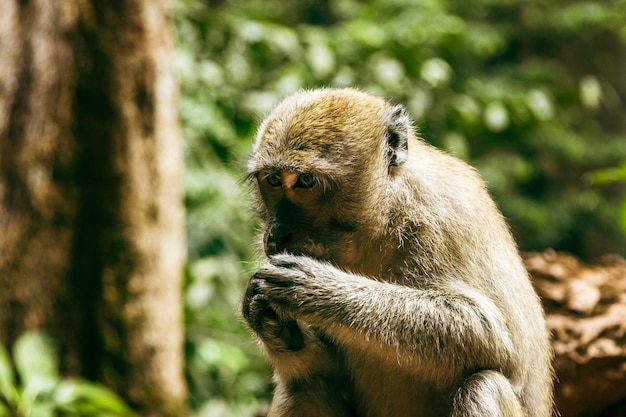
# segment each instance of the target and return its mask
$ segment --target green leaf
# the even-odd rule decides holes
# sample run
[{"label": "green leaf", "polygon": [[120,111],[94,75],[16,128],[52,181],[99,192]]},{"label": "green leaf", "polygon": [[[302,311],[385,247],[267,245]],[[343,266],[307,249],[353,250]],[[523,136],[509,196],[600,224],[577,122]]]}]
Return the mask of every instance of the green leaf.
[{"label": "green leaf", "polygon": [[43,377],[47,377],[51,379],[59,380],[60,378],[57,365],[58,361],[58,357],[55,346],[51,338],[42,333],[34,332],[29,332],[22,335],[16,342],[14,348],[14,355],[15,365],[22,381],[26,383],[32,378]]},{"label": "green leaf", "polygon": [[240,372],[248,366],[249,361],[244,352],[237,348],[217,340],[207,339],[202,341],[198,347],[198,354],[202,361],[208,365],[218,368],[225,368]]},{"label": "green leaf", "polygon": [[14,346],[14,360],[16,369],[22,382],[20,407],[24,410],[24,415],[35,417],[51,417],[51,406],[46,401],[60,381],[60,376],[58,370],[58,356],[51,338],[42,333],[36,332],[27,332],[18,339]]},{"label": "green leaf", "polygon": [[597,170],[586,175],[587,180],[592,183],[599,184],[606,184],[618,182],[626,182],[626,163],[619,165],[620,166]]},{"label": "green leaf", "polygon": [[[0,404],[5,402],[12,405],[16,404],[19,398],[19,394],[16,387],[11,363],[9,355],[5,348],[0,345],[0,395],[3,399]],[[0,416],[4,415],[0,407]]]},{"label": "green leaf", "polygon": [[619,220],[620,226],[624,234],[626,234],[626,199],[624,199],[621,204],[619,210]]},{"label": "green leaf", "polygon": [[86,381],[73,379],[70,379],[61,381],[54,393],[53,399],[59,408],[82,417],[91,416],[103,416],[134,417],[135,415],[125,403],[122,399],[104,387]]},{"label": "green leaf", "polygon": [[56,417],[55,410],[55,406],[51,400],[47,399],[44,401],[40,400],[32,404],[30,408],[25,410],[24,414],[28,417]]}]

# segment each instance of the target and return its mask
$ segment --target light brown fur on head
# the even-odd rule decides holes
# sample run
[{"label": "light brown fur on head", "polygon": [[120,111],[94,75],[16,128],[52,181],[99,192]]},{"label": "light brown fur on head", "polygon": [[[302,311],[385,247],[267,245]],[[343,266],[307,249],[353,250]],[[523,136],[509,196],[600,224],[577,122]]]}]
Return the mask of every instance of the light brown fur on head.
[{"label": "light brown fur on head", "polygon": [[[338,90],[328,90],[297,93],[281,103],[261,125],[253,151],[253,165],[247,167],[251,171],[258,171],[263,165],[267,166],[306,171],[311,169],[322,170],[326,167],[331,170],[335,165],[326,163],[327,159],[344,164],[370,162],[368,156],[382,146],[371,139],[383,137],[384,125],[374,123],[381,118],[381,112],[388,104],[383,100],[352,89]],[[345,148],[346,144],[358,147],[368,152],[360,152]],[[284,166],[287,160],[291,166]]]}]

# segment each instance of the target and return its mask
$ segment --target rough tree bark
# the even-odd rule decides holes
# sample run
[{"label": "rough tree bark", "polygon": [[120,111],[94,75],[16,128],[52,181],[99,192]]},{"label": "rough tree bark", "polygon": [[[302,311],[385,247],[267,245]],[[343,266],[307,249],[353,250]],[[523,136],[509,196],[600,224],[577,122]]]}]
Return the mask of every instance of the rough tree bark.
[{"label": "rough tree bark", "polygon": [[184,416],[186,388],[183,375],[181,295],[181,281],[184,259],[184,225],[181,188],[182,158],[177,121],[176,90],[171,68],[172,41],[162,0],[71,0],[59,2],[46,0],[3,0],[0,4],[0,343],[9,346],[25,330],[42,329],[56,336],[64,353],[62,366],[67,374],[79,374],[105,383],[121,394],[143,415]]}]

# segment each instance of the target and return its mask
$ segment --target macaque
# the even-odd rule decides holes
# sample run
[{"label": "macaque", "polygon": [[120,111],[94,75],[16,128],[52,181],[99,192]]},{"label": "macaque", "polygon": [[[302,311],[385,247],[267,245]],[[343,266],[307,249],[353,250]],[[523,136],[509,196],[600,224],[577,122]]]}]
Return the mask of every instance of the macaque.
[{"label": "macaque", "polygon": [[273,367],[275,388],[269,417],[349,416],[368,417],[549,417],[552,412],[552,355],[542,307],[528,277],[509,229],[477,172],[465,163],[430,146],[417,136],[404,108],[355,89],[324,89],[300,92],[284,100],[262,121],[247,167],[257,211],[264,228],[263,247],[268,261],[250,278],[241,310],[248,327],[256,334]]}]

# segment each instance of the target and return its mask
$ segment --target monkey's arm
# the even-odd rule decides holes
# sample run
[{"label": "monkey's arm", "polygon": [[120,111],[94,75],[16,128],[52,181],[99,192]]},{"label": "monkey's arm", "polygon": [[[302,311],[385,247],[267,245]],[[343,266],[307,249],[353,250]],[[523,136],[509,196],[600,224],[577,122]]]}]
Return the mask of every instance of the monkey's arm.
[{"label": "monkey's arm", "polygon": [[[318,327],[340,343],[352,344],[361,349],[376,350],[376,343],[394,347],[400,351],[400,357],[423,364],[429,364],[439,368],[446,367],[455,372],[460,363],[466,366],[507,368],[514,349],[503,315],[492,300],[469,286],[457,282],[451,289],[441,285],[436,289],[419,289],[387,283],[344,272],[327,263],[321,262],[308,257],[285,254],[274,256],[271,261],[255,274],[260,286],[273,308],[285,315],[299,319]],[[476,363],[476,358],[490,358],[491,363]]]}]

